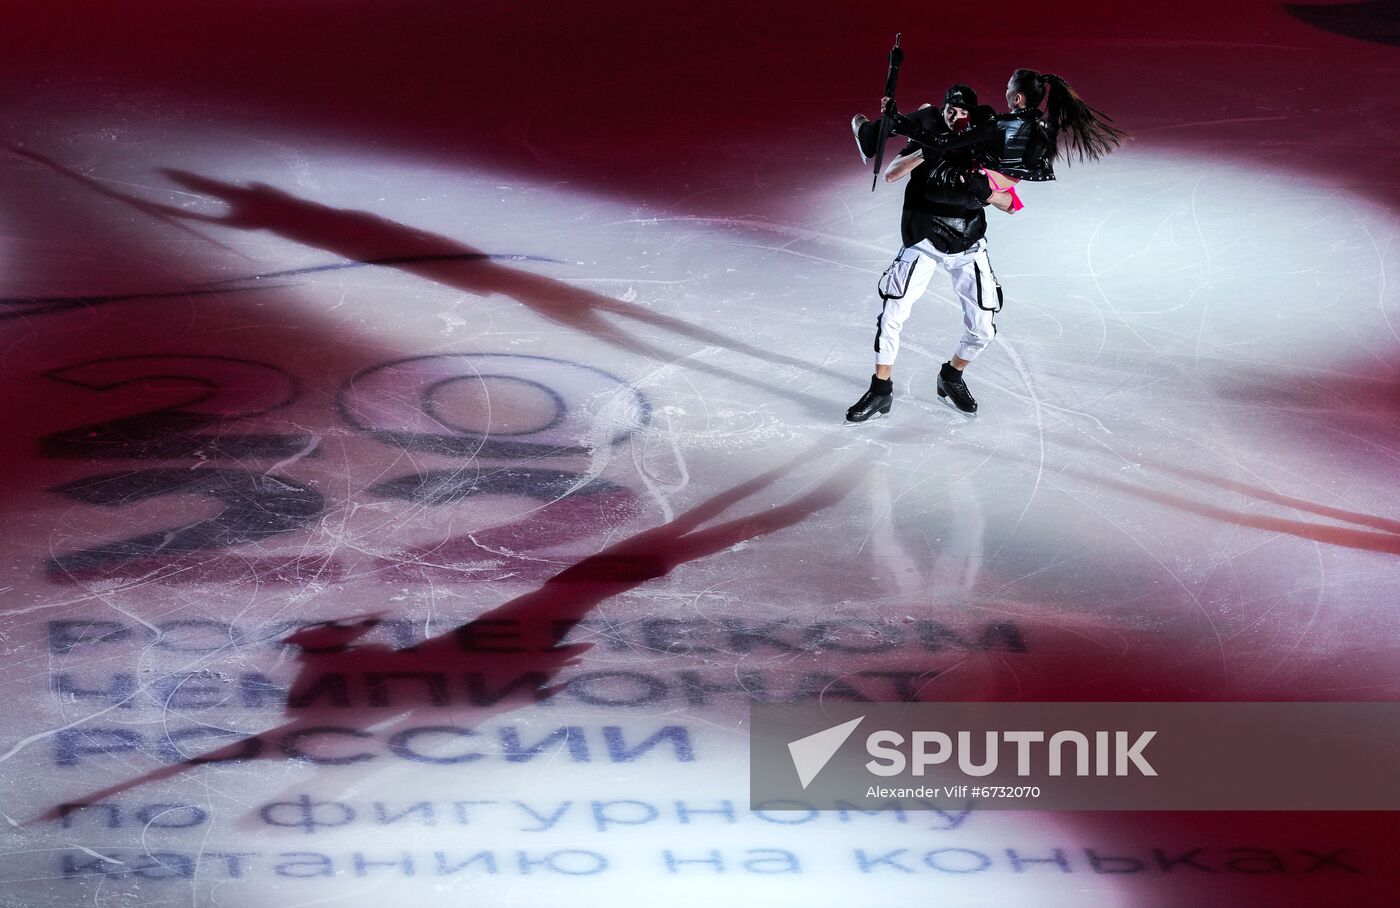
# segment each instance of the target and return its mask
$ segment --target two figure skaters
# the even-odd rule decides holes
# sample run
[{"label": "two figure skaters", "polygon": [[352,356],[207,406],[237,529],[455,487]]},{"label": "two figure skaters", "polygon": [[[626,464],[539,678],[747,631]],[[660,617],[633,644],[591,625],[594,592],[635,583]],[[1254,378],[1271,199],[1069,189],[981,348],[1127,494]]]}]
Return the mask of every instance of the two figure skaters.
[{"label": "two figure skaters", "polygon": [[[1009,213],[1022,207],[1014,186],[1018,180],[1054,180],[1053,166],[1065,146],[1080,159],[1096,160],[1117,147],[1125,137],[1106,117],[1086,104],[1061,77],[1018,68],[1007,83],[1006,98],[1010,112],[999,116],[988,106],[979,105],[973,88],[959,83],[949,87],[938,110],[927,105],[910,115],[900,114],[889,97],[880,102],[891,132],[909,138],[908,144],[882,172],[887,183],[907,179],[901,221],[901,248],[877,286],[883,304],[876,321],[875,368],[868,391],[846,412],[848,422],[861,422],[891,412],[893,396],[892,370],[905,321],[939,267],[947,271],[963,312],[963,333],[952,356],[941,367],[936,384],[937,395],[965,413],[975,413],[978,406],[963,377],[963,371],[993,341],[1004,296],[988,259],[984,208],[989,204]],[[876,124],[857,114],[851,123],[863,160],[876,156],[880,139]]]}]

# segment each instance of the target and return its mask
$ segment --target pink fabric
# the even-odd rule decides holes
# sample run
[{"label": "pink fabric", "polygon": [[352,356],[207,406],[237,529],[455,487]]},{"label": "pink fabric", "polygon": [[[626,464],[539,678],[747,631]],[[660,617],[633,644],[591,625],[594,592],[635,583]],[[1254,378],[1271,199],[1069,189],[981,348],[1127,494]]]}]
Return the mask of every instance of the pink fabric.
[{"label": "pink fabric", "polygon": [[1015,213],[1024,207],[1016,190],[1017,179],[1005,175],[993,170],[983,169],[983,173],[987,176],[993,190],[1009,191],[1012,198],[1012,209],[1010,213]]}]

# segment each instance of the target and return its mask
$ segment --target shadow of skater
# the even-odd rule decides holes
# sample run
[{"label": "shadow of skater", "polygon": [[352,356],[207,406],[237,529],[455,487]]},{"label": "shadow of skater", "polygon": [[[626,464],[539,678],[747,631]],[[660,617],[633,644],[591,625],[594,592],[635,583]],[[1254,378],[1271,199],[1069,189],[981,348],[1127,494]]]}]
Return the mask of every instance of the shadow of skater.
[{"label": "shadow of skater", "polygon": [[367,212],[341,209],[309,201],[261,182],[239,185],[172,168],[160,171],[180,186],[225,203],[229,209],[221,215],[208,215],[119,193],[32,151],[8,146],[12,152],[76,180],[107,197],[126,202],[143,213],[166,222],[193,221],[250,231],[267,230],[306,246],[324,250],[351,261],[394,268],[478,296],[500,294],[511,298],[547,320],[587,335],[616,348],[665,364],[672,363],[795,401],[821,417],[834,413],[830,400],[773,386],[746,374],[661,347],[618,326],[615,321],[630,320],[700,344],[728,349],[770,366],[786,366],[850,383],[848,376],[646,308],[492,260],[487,253],[448,237],[419,230]]},{"label": "shadow of skater", "polygon": [[382,260],[387,252],[399,260],[393,267],[437,283],[480,296],[499,294],[510,297],[544,318],[625,351],[663,363],[672,363],[792,399],[824,416],[832,412],[829,400],[776,388],[749,376],[666,350],[617,326],[603,315],[641,323],[702,344],[721,347],[767,363],[814,371],[846,381],[850,379],[795,358],[773,353],[703,327],[601,294],[491,260],[477,249],[453,239],[420,230],[365,212],[334,208],[305,200],[263,183],[238,185],[168,168],[162,172],[181,186],[227,203],[229,210],[220,216],[202,215],[171,207],[165,210],[172,215],[244,230],[268,230],[299,243],[357,261]]},{"label": "shadow of skater", "polygon": [[125,194],[112,189],[100,182],[61,165],[42,154],[12,143],[0,142],[0,147],[14,155],[48,168],[81,184],[92,192],[125,204],[146,215],[171,227],[212,245],[227,252],[249,260],[248,256],[229,246],[194,230],[180,220],[186,215],[180,210]]},{"label": "shadow of skater", "polygon": [[[375,757],[365,752],[334,757],[314,752],[329,739],[342,747],[351,740],[381,738],[392,751],[407,746],[402,735],[424,733],[471,735],[470,725],[552,696],[561,688],[549,686],[588,646],[562,644],[570,630],[606,599],[668,574],[677,567],[792,526],[844,499],[866,474],[864,461],[847,462],[812,490],[784,504],[704,529],[700,526],[761,491],[800,464],[827,453],[825,443],[697,505],[670,522],[626,538],[556,573],[537,589],[517,597],[449,631],[402,650],[380,644],[356,645],[355,641],[379,623],[377,617],[315,625],[297,631],[286,641],[300,648],[301,669],[287,697],[289,722],[251,737],[210,727],[209,737],[238,737],[231,743],[59,805],[31,822],[65,817],[71,811],[176,775],[200,765],[270,759],[304,760],[321,765],[368,763]],[[390,696],[390,683],[407,678],[426,679],[420,702]],[[455,693],[448,679],[462,679],[464,693]],[[312,700],[325,701],[329,706],[311,708]]]}]

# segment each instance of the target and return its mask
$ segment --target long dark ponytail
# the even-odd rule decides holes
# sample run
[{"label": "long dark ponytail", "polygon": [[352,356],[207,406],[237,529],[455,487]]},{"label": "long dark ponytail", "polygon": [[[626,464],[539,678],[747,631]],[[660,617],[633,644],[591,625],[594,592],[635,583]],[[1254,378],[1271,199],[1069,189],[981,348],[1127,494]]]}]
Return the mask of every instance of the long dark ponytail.
[{"label": "long dark ponytail", "polygon": [[1045,125],[1055,144],[1050,160],[1058,159],[1062,139],[1081,160],[1095,161],[1119,147],[1127,137],[1126,133],[1112,125],[1112,118],[1086,104],[1063,78],[1049,73],[1043,74],[1027,69],[1017,69],[1013,75],[1012,82],[1016,90],[1024,94],[1029,107],[1039,107],[1042,99],[1046,100]]}]

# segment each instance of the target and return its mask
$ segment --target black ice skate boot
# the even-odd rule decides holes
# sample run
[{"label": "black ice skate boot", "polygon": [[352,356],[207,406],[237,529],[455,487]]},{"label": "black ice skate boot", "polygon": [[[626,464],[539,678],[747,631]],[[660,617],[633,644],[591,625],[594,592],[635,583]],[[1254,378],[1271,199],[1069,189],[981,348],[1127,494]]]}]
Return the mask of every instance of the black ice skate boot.
[{"label": "black ice skate boot", "polygon": [[873,417],[887,415],[892,407],[893,384],[891,379],[881,379],[872,375],[870,387],[856,403],[849,408],[846,414],[846,420],[855,423],[867,421]]},{"label": "black ice skate boot", "polygon": [[863,115],[858,114],[853,117],[851,124],[862,163],[868,163],[875,155],[878,150],[879,138],[879,125],[870,121]]},{"label": "black ice skate boot", "polygon": [[945,362],[941,367],[936,387],[938,396],[947,399],[958,409],[966,413],[975,413],[978,406],[962,377],[962,372],[954,367],[949,363]]}]

